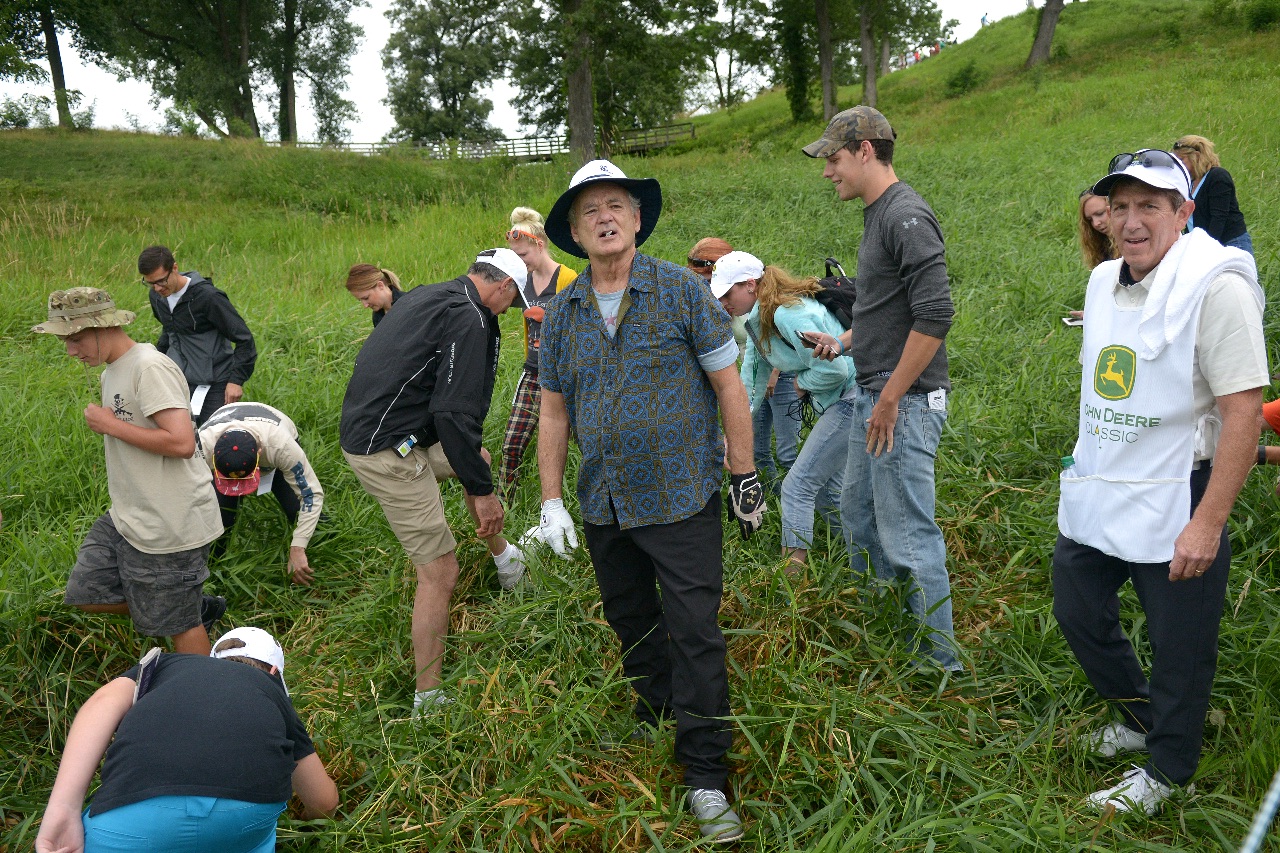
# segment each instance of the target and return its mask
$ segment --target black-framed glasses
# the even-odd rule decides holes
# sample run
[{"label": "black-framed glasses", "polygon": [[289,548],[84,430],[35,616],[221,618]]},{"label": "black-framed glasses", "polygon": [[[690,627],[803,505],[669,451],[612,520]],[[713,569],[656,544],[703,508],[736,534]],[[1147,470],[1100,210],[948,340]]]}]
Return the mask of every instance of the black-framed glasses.
[{"label": "black-framed glasses", "polygon": [[1108,168],[1109,174],[1120,172],[1134,164],[1148,168],[1172,168],[1182,172],[1190,184],[1190,177],[1185,166],[1174,154],[1158,149],[1142,149],[1136,152],[1119,154],[1112,158]]},{"label": "black-framed glasses", "polygon": [[1182,141],[1174,143],[1172,147],[1173,151],[1182,150],[1190,150],[1199,152],[1201,149],[1198,143]]},{"label": "black-framed glasses", "polygon": [[708,269],[713,267],[716,261],[690,257],[687,258],[688,266],[697,269]]},{"label": "black-framed glasses", "polygon": [[164,284],[169,278],[173,271],[168,271],[160,278],[153,280],[149,280],[144,275],[142,282],[147,286],[151,288]]}]

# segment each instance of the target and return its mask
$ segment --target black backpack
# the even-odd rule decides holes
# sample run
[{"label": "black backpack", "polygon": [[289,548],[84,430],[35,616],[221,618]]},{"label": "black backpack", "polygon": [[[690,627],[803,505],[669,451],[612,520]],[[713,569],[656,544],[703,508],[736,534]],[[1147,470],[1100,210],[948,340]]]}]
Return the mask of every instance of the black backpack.
[{"label": "black backpack", "polygon": [[[855,278],[847,276],[840,263],[832,257],[826,257],[825,262],[826,275],[818,281],[821,288],[813,298],[834,315],[844,329],[851,329],[852,317],[852,308],[856,299],[855,290]],[[833,276],[833,268],[837,274]]]}]

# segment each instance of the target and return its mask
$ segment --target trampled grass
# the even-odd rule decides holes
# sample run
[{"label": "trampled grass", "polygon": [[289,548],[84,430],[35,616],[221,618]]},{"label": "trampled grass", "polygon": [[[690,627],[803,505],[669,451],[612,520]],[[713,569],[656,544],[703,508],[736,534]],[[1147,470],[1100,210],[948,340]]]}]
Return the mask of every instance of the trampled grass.
[{"label": "trampled grass", "polygon": [[[447,673],[460,701],[433,723],[409,725],[411,566],[337,450],[341,395],[369,318],[340,288],[349,264],[366,260],[397,270],[407,283],[437,282],[459,273],[479,249],[499,244],[512,205],[549,209],[572,165],[440,164],[112,134],[13,133],[0,136],[0,408],[7,453],[0,454],[0,705],[3,709],[0,850],[30,847],[73,710],[102,682],[131,664],[148,645],[124,620],[83,617],[61,605],[61,590],[83,533],[107,504],[101,444],[79,415],[95,394],[84,371],[52,341],[28,334],[50,290],[82,283],[107,287],[140,317],[131,329],[144,341],[157,333],[132,264],[141,246],[162,241],[229,292],[256,331],[262,356],[248,393],[291,414],[326,490],[332,520],[309,549],[320,582],[306,590],[285,583],[286,525],[271,500],[250,501],[209,586],[230,598],[232,621],[276,630],[287,648],[295,699],[344,795],[339,821],[281,825],[282,850],[679,850],[696,846],[667,737],[655,747],[603,752],[600,735],[627,726],[630,698],[585,555],[534,563],[532,586],[501,594],[481,544],[464,536]],[[1070,743],[1104,714],[1053,622],[1048,568],[1055,527],[1057,463],[1074,438],[1079,336],[1057,319],[1082,299],[1085,280],[1073,241],[1075,197],[1114,154],[1200,132],[1214,139],[1236,181],[1268,295],[1277,296],[1276,165],[1280,54],[1275,38],[1204,18],[1204,2],[1097,0],[1068,5],[1058,34],[1066,54],[1033,75],[1018,70],[1031,37],[1028,15],[986,29],[970,42],[883,81],[881,106],[900,131],[898,172],[934,205],[945,233],[958,316],[949,341],[955,390],[939,462],[938,516],[948,539],[958,627],[971,672],[944,685],[910,678],[898,609],[852,584],[838,543],[816,548],[809,580],[792,590],[778,572],[776,519],[750,544],[726,534],[723,626],[728,636],[735,732],[732,779],[750,828],[743,850],[1234,850],[1280,758],[1276,502],[1264,472],[1253,475],[1233,514],[1234,568],[1197,794],[1158,817],[1099,824],[1080,801],[1126,765],[1089,759]],[[857,205],[841,205],[796,144],[816,137],[822,126],[789,126],[782,97],[770,96],[702,124],[698,146],[673,156],[622,160],[627,173],[658,176],[665,190],[664,215],[645,251],[678,261],[696,239],[711,232],[795,272],[816,272],[826,254],[852,265],[862,220]],[[496,452],[518,369],[519,328],[511,317],[485,443]],[[531,463],[509,509],[508,531],[517,535],[537,519],[537,479]],[[945,78],[972,59],[986,80],[967,97],[945,99]],[[467,530],[457,485],[445,491],[454,530]]]}]

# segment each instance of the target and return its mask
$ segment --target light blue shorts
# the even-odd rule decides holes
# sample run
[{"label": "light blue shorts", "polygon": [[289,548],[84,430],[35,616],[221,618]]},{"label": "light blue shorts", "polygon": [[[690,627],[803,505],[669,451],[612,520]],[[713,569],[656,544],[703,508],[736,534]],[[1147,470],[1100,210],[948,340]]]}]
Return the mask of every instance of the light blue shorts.
[{"label": "light blue shorts", "polygon": [[165,851],[169,853],[270,853],[275,850],[277,820],[287,804],[283,802],[266,804],[198,796],[161,796],[120,807],[91,817],[87,808],[84,814],[85,853],[139,853],[143,851]]}]

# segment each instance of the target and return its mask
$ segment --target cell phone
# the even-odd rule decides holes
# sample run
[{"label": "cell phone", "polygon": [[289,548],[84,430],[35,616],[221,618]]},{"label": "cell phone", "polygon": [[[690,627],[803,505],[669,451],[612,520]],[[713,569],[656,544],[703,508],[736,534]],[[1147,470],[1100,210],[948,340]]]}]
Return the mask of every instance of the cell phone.
[{"label": "cell phone", "polygon": [[1081,327],[1084,323],[1083,319],[1069,316],[1061,317],[1063,324],[1069,327]]},{"label": "cell phone", "polygon": [[808,332],[801,332],[799,334],[802,344],[807,348],[815,348],[819,342],[815,339],[809,336],[816,333]]},{"label": "cell phone", "polygon": [[149,691],[162,651],[161,647],[155,647],[150,650],[140,659],[138,667],[138,676],[134,692],[134,703]]}]

